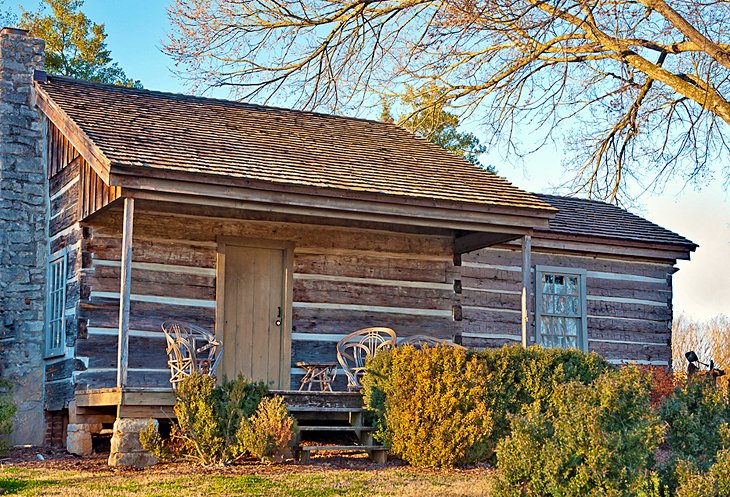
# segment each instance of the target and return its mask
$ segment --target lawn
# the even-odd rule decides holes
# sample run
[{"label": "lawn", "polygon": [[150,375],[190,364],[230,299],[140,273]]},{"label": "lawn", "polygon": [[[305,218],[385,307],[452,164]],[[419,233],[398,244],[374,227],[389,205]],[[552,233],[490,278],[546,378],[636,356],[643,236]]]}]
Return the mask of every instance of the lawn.
[{"label": "lawn", "polygon": [[103,496],[126,497],[185,497],[214,495],[235,496],[284,496],[307,497],[400,495],[405,496],[488,496],[489,470],[482,468],[459,470],[420,470],[394,463],[384,467],[375,465],[365,459],[318,457],[306,466],[293,463],[274,465],[250,463],[228,468],[206,468],[185,463],[160,465],[142,471],[109,468],[101,458],[81,460],[52,460],[14,463],[0,465],[0,486],[8,495],[29,496],[67,496],[92,497]]}]

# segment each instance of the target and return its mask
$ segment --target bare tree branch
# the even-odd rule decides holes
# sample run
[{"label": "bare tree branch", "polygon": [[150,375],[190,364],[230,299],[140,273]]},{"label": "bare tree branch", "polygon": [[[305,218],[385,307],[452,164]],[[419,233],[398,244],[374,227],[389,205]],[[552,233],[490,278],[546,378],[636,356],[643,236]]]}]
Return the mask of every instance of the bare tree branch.
[{"label": "bare tree branch", "polygon": [[[379,102],[372,95],[401,98],[408,93],[419,98],[437,86],[443,103],[465,115],[479,116],[489,131],[490,145],[501,145],[507,153],[521,155],[550,141],[563,140],[571,159],[565,183],[592,196],[616,200],[626,196],[628,184],[649,188],[676,174],[699,180],[709,178],[730,156],[726,135],[730,121],[730,12],[727,2],[644,0],[175,0],[168,11],[173,27],[166,48],[198,91],[211,87],[231,87],[238,97],[268,101],[276,97],[303,107],[355,112],[364,104]],[[530,130],[527,139],[516,130]]]}]

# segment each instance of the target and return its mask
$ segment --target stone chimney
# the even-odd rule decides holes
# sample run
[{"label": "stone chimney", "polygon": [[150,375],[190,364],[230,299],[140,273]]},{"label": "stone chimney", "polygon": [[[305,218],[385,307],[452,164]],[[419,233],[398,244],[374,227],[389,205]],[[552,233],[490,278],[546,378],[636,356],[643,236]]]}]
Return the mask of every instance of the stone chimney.
[{"label": "stone chimney", "polygon": [[32,71],[44,69],[44,41],[30,37],[27,31],[9,28],[0,30],[0,378],[11,383],[17,413],[14,422],[14,431],[10,438],[12,444],[43,445],[45,430],[43,403],[44,373],[43,361],[44,342],[46,265],[48,248],[47,237],[48,188],[45,167],[45,123],[36,105]]}]

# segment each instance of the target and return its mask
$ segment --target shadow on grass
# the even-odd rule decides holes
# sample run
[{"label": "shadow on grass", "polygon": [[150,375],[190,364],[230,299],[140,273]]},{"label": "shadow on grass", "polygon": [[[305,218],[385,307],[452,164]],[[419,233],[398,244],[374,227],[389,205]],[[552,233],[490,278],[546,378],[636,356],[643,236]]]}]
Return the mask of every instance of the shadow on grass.
[{"label": "shadow on grass", "polygon": [[3,495],[9,495],[16,494],[22,491],[42,487],[46,488],[50,486],[57,485],[58,481],[48,480],[34,480],[0,476],[0,487],[3,491]]}]

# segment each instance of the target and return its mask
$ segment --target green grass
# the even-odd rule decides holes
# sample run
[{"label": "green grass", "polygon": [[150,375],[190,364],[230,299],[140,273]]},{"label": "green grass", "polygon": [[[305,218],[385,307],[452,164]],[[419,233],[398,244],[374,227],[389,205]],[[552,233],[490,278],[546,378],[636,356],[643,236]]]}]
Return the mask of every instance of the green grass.
[{"label": "green grass", "polygon": [[361,469],[338,469],[316,464],[305,466],[291,464],[280,466],[252,464],[228,468],[204,468],[187,464],[162,465],[142,471],[116,470],[99,464],[88,468],[74,471],[54,463],[25,464],[21,467],[0,467],[0,488],[4,489],[6,495],[28,496],[131,497],[196,497],[206,495],[254,496],[331,497],[340,496],[359,497],[383,495],[420,496],[488,496],[489,475],[486,470],[448,471],[420,470],[401,467],[379,468],[363,460]]}]

